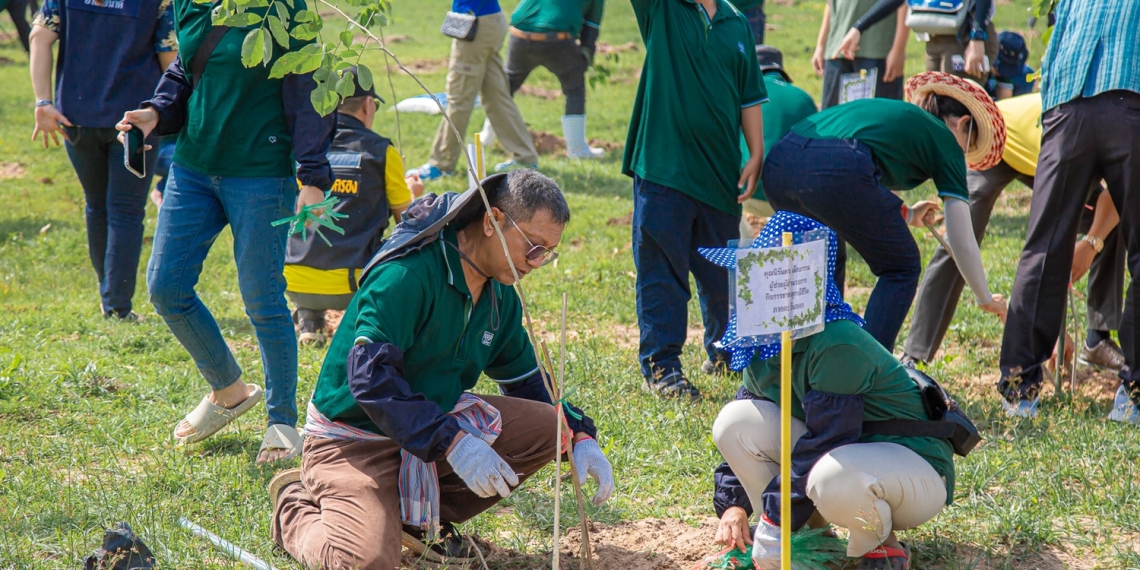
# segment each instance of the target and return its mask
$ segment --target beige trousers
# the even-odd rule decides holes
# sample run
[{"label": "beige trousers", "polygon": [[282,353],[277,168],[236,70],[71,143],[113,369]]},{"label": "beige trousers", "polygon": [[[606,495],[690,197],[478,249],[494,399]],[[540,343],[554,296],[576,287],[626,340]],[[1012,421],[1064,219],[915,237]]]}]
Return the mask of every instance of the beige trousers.
[{"label": "beige trousers", "polygon": [[[507,18],[501,13],[477,17],[477,31],[473,41],[452,40],[446,88],[448,103],[445,111],[461,135],[465,137],[476,96],[481,95],[483,107],[503,147],[517,163],[526,165],[537,164],[538,156],[528,128],[510,94],[508,79],[500,52],[508,30]],[[442,120],[436,134],[429,163],[446,172],[454,171],[463,149],[446,120]]]},{"label": "beige trousers", "polygon": [[[848,556],[859,557],[879,546],[893,530],[904,530],[919,526],[936,516],[945,505],[946,490],[944,481],[927,461],[906,447],[889,443],[859,443],[839,447],[821,457],[809,474],[806,491],[820,515],[832,523],[850,529]],[[716,445],[744,487],[754,510],[761,510],[761,495],[772,479],[779,475],[780,425],[780,408],[771,401],[733,401],[724,407],[714,423],[713,435]],[[792,418],[792,445],[808,431],[805,424],[796,418]]]}]

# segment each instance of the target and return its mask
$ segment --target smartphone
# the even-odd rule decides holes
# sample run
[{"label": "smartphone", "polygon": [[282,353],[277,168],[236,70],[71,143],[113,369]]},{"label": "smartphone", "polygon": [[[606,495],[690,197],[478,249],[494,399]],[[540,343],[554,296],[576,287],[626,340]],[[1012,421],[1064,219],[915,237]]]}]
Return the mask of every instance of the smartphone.
[{"label": "smartphone", "polygon": [[145,149],[144,138],[141,130],[136,126],[130,130],[125,132],[124,143],[124,165],[126,169],[140,178],[145,177]]}]

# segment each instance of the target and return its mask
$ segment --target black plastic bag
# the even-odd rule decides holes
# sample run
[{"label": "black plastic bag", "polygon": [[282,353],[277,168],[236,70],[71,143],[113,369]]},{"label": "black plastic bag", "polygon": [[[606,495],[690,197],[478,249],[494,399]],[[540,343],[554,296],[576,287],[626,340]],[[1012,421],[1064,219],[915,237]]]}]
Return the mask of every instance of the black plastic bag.
[{"label": "black plastic bag", "polygon": [[127,523],[119,522],[114,527],[105,530],[103,545],[84,561],[83,570],[149,570],[155,568],[155,558],[149,549],[134,533]]}]

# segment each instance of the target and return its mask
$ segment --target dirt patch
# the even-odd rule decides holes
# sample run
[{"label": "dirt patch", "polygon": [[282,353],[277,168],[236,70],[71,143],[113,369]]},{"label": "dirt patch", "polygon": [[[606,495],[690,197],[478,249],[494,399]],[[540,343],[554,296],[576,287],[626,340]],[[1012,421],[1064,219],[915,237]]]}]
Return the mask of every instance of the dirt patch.
[{"label": "dirt patch", "polygon": [[556,100],[562,97],[562,91],[555,89],[548,89],[524,84],[524,85],[519,88],[518,93],[527,96],[535,97],[546,100]]},{"label": "dirt patch", "polygon": [[40,179],[40,183],[46,185],[52,185],[54,184],[54,180],[52,178],[48,177],[44,177]]},{"label": "dirt patch", "polygon": [[611,218],[607,221],[607,225],[613,226],[618,225],[631,225],[633,216],[633,212],[632,211],[627,214],[621,217],[617,218]]},{"label": "dirt patch", "polygon": [[599,139],[591,139],[587,142],[591,147],[600,148],[610,152],[624,147],[624,143],[622,143],[611,141],[606,141]]},{"label": "dirt patch", "polygon": [[7,66],[14,65],[16,62],[10,58],[6,57],[0,57],[0,66]]},{"label": "dirt patch", "polygon": [[[631,325],[615,324],[609,326],[603,331],[587,331],[586,336],[602,335],[622,349],[635,349],[638,347],[640,336],[638,325]],[[703,328],[694,326],[687,327],[686,342],[690,342],[703,343],[703,336],[704,332]],[[635,273],[632,277],[636,277]]]},{"label": "dirt patch", "polygon": [[610,44],[606,42],[596,42],[596,53],[604,55],[615,53],[620,53],[632,51],[635,52],[640,50],[637,44],[633,42],[629,42],[624,44]]},{"label": "dirt patch", "polygon": [[0,163],[0,180],[22,178],[26,172],[22,166],[14,162],[7,162],[5,163]]},{"label": "dirt patch", "polygon": [[446,70],[448,65],[448,59],[429,59],[425,60],[415,60],[404,65],[413,72],[418,73],[433,73],[442,70]]},{"label": "dirt patch", "polygon": [[539,154],[545,155],[565,152],[566,146],[564,139],[554,134],[541,131],[530,130],[535,146]]}]

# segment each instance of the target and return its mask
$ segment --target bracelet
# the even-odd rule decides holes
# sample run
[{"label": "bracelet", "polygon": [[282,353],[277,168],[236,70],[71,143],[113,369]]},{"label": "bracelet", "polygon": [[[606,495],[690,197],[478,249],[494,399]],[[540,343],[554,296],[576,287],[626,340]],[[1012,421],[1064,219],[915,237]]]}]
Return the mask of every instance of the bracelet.
[{"label": "bracelet", "polygon": [[1090,234],[1087,234],[1082,237],[1082,241],[1089,243],[1094,249],[1097,254],[1098,254],[1103,250],[1104,246],[1104,241],[1100,238],[1097,237]]},{"label": "bracelet", "polygon": [[35,107],[37,107],[53,105],[53,102],[50,100],[36,100],[35,105]]}]

